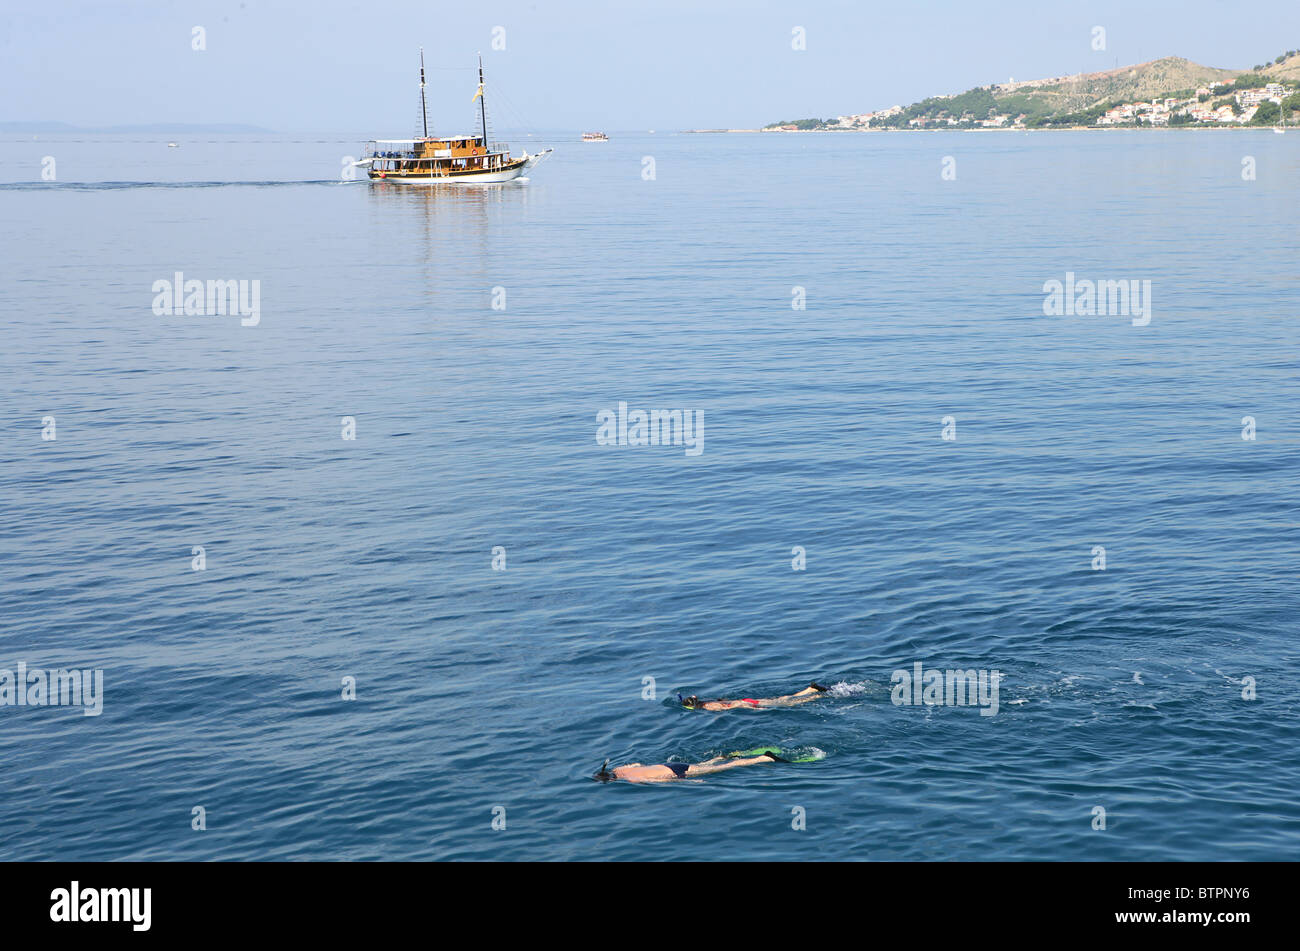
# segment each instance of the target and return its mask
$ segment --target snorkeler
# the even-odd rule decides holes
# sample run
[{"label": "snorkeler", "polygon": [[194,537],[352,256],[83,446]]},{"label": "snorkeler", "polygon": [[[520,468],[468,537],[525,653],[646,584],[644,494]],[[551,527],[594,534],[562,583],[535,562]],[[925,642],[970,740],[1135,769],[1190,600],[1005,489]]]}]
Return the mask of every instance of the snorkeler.
[{"label": "snorkeler", "polygon": [[740,708],[761,708],[791,706],[811,701],[827,691],[826,687],[814,682],[809,686],[794,694],[770,698],[729,700],[725,699],[702,700],[694,695],[683,698],[680,693],[676,696],[683,707],[689,710],[723,711]]},{"label": "snorkeler", "polygon": [[619,780],[635,783],[658,783],[698,777],[738,767],[777,762],[790,762],[778,755],[780,751],[775,746],[760,750],[715,757],[697,764],[675,763],[652,765],[632,763],[609,769],[607,760],[592,778],[604,782]]}]

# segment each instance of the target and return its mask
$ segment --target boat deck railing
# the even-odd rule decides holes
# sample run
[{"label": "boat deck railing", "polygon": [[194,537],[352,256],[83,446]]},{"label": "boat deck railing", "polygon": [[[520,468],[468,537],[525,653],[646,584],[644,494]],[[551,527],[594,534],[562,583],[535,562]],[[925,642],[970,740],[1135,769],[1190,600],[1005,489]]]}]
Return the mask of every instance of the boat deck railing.
[{"label": "boat deck railing", "polygon": [[493,171],[502,170],[523,162],[523,158],[507,160],[506,153],[491,153],[489,161],[481,163],[474,161],[475,156],[457,159],[439,158],[389,157],[376,156],[371,166],[371,177],[385,177],[389,175],[396,177],[409,176],[435,178],[453,178],[476,171]]},{"label": "boat deck railing", "polygon": [[[417,149],[386,148],[373,143],[368,143],[363,154],[363,158],[373,158],[396,159],[404,161],[446,161],[450,159],[450,155],[433,158],[417,158]],[[504,157],[509,155],[510,147],[508,143],[500,142],[492,142],[485,154],[491,156],[500,155]],[[473,158],[478,156],[456,156],[456,158]]]}]

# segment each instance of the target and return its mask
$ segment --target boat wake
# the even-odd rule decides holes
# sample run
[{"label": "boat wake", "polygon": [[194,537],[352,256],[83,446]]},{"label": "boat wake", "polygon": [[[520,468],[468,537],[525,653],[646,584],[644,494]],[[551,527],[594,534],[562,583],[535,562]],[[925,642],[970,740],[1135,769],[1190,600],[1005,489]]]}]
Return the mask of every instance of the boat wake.
[{"label": "boat wake", "polygon": [[137,189],[175,189],[245,187],[263,188],[289,186],[325,185],[346,185],[365,184],[367,180],[363,177],[356,180],[247,181],[152,182],[136,181],[70,182],[24,182],[0,183],[0,190],[46,190],[103,191]]}]

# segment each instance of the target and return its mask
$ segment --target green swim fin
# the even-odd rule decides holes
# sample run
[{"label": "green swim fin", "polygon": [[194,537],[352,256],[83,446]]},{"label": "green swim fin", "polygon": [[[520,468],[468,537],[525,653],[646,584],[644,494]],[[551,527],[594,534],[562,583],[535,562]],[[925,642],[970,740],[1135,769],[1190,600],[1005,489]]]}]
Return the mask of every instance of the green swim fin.
[{"label": "green swim fin", "polygon": [[787,759],[782,755],[783,751],[780,747],[772,746],[765,746],[747,750],[735,751],[726,755],[732,758],[751,757],[763,755],[769,755],[779,762],[796,763],[803,763],[814,762],[820,759],[818,755],[814,754],[791,759]]},{"label": "green swim fin", "polygon": [[774,746],[765,746],[748,750],[736,751],[726,754],[729,758],[755,757],[769,753],[779,755],[781,752],[781,748]]}]

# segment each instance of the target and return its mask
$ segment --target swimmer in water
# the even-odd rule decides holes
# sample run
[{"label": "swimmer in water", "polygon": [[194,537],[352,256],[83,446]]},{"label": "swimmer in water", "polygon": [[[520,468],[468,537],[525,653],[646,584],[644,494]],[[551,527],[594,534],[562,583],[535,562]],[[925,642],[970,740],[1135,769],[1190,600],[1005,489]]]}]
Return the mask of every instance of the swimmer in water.
[{"label": "swimmer in water", "polygon": [[695,778],[738,767],[789,761],[779,757],[773,748],[758,755],[752,756],[737,755],[716,757],[697,764],[675,763],[652,765],[632,763],[609,769],[607,760],[592,778],[604,782],[621,780],[633,783],[656,783]]},{"label": "swimmer in water", "polygon": [[732,700],[724,699],[702,700],[694,695],[685,698],[678,694],[678,700],[685,709],[717,712],[740,708],[764,708],[792,706],[814,700],[829,689],[814,681],[811,685],[794,694],[770,698],[747,698]]}]

